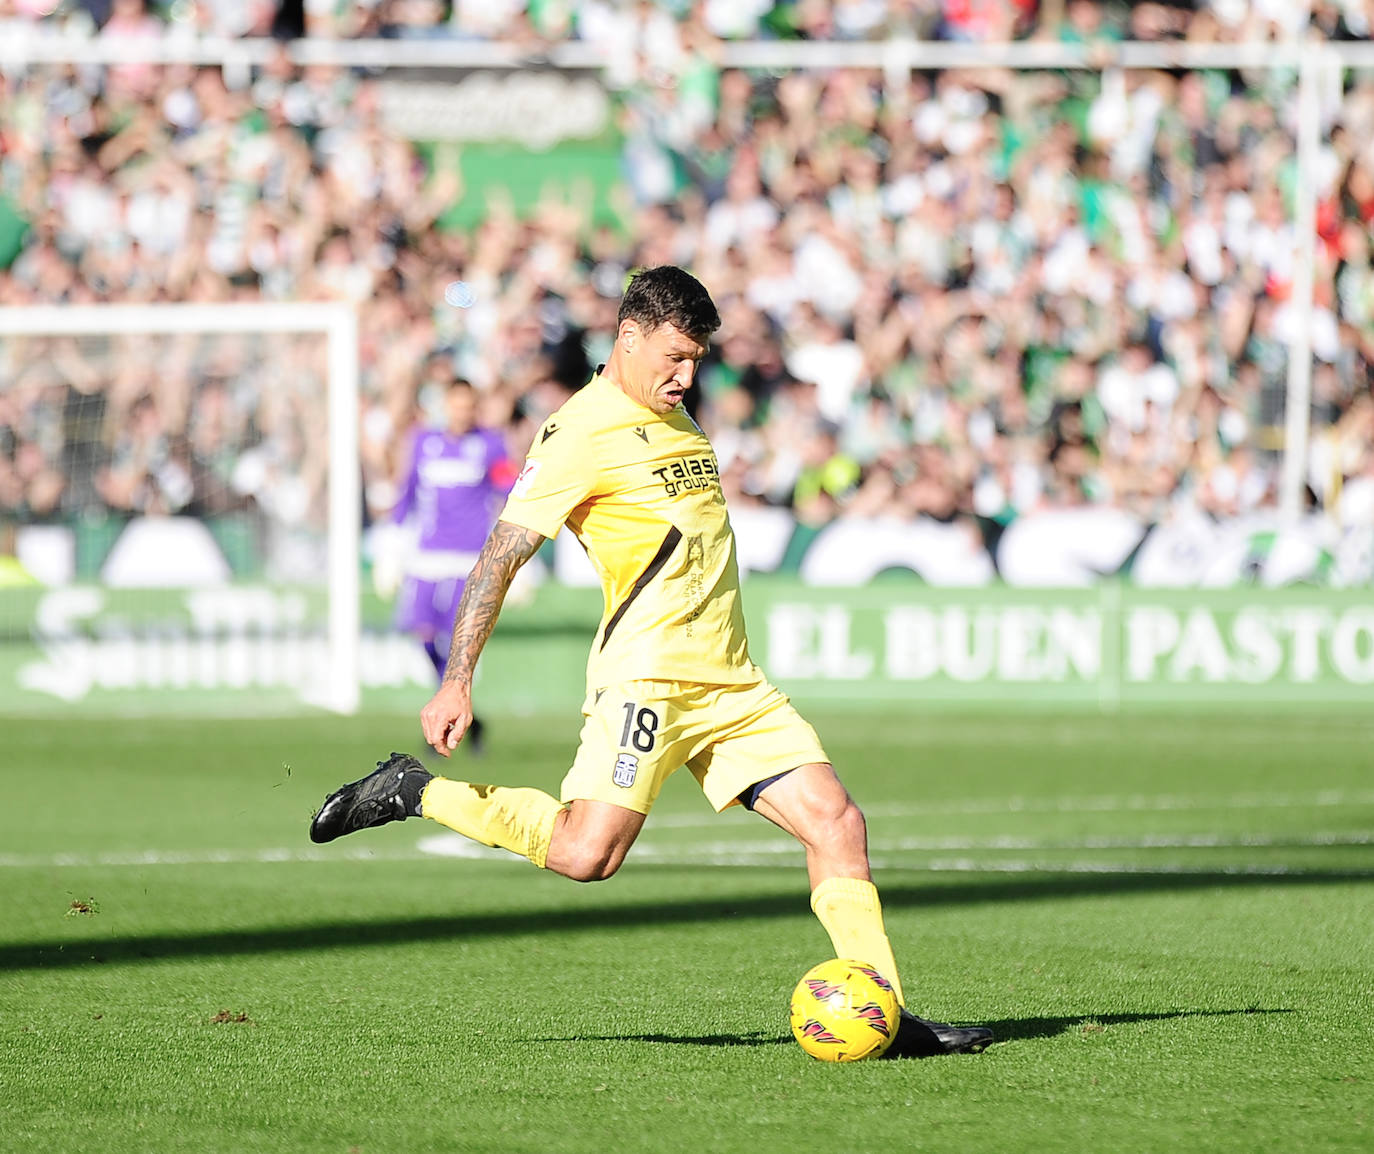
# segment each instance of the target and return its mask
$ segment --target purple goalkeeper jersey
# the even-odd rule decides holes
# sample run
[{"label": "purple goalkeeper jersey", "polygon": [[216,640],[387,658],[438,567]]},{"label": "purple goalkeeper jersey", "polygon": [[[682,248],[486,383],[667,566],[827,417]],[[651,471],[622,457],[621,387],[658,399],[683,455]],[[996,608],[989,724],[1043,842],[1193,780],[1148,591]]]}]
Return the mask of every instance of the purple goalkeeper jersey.
[{"label": "purple goalkeeper jersey", "polygon": [[457,437],[439,429],[423,429],[413,437],[410,465],[393,511],[393,521],[400,523],[413,516],[418,524],[418,554],[411,572],[434,569],[433,577],[450,576],[437,570],[457,566],[463,576],[486,539],[510,483],[510,463],[499,433],[479,428]]}]

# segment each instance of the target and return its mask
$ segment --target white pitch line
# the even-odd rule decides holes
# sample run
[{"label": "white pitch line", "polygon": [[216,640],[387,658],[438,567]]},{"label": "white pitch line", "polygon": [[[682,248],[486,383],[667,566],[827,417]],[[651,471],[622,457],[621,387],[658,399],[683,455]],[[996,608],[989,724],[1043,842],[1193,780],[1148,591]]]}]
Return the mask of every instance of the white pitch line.
[{"label": "white pitch line", "polygon": [[[1374,790],[1325,790],[1309,793],[1247,793],[1227,795],[1150,795],[1144,794],[1069,796],[1044,798],[1020,797],[947,799],[943,801],[862,804],[861,808],[869,819],[916,818],[927,816],[978,816],[1003,814],[1219,811],[1269,809],[1319,809],[1346,806],[1374,805]],[[655,829],[686,829],[716,827],[724,820],[747,822],[748,814],[732,809],[722,814],[707,813],[683,814],[653,814],[649,824]]]},{"label": "white pitch line", "polygon": [[1173,835],[1148,835],[1138,838],[1096,837],[1092,836],[1069,840],[1044,840],[1008,837],[994,837],[978,839],[931,838],[874,839],[869,847],[879,851],[929,851],[982,849],[1001,850],[1142,850],[1164,848],[1251,848],[1260,847],[1311,848],[1374,845],[1374,831],[1348,831],[1304,835],[1268,834],[1213,835],[1209,834]]},{"label": "white pitch line", "polygon": [[862,807],[868,817],[897,817],[1037,813],[1172,812],[1189,811],[1324,808],[1341,806],[1374,805],[1374,790],[1358,791],[1325,790],[1306,794],[1291,793],[1269,794],[1246,793],[1223,796],[1177,795],[1108,795],[1079,797],[968,799],[942,802],[878,804]]},{"label": "white pitch line", "polygon": [[[956,799],[939,802],[878,804],[863,807],[870,820],[917,818],[925,816],[973,816],[1007,814],[1218,811],[1271,809],[1275,810],[1374,805],[1374,790],[1358,791],[1326,790],[1309,793],[1205,795],[1111,795],[1040,798]],[[384,860],[395,861],[423,860],[428,854],[405,851],[370,851],[366,849],[279,849],[260,850],[142,851],[103,854],[0,855],[0,868],[33,868],[186,864],[246,864],[277,861]],[[711,828],[719,830],[724,822],[741,827],[752,821],[748,813],[728,811],[724,814],[654,814],[649,821],[651,830]],[[916,849],[949,850],[984,848],[1025,849],[1050,848],[1043,843],[939,842],[906,839],[900,844],[884,844],[885,848],[897,850]],[[1157,848],[1153,845],[1065,845],[1054,848]],[[474,845],[466,857],[505,856]],[[642,859],[647,847],[641,844],[635,854]]]},{"label": "white pitch line", "polygon": [[[1155,835],[1137,838],[1086,837],[1081,839],[1051,840],[1005,837],[973,838],[928,838],[870,839],[869,847],[872,852],[929,852],[991,850],[1076,851],[1089,850],[1210,849],[1254,848],[1259,847],[1314,848],[1374,845],[1374,832],[1360,831],[1306,835],[1262,834],[1228,836],[1214,835]],[[767,841],[737,842],[687,843],[679,847],[650,845],[650,851],[671,855],[675,852],[718,854],[783,854],[801,851],[795,842],[777,839]],[[638,846],[635,853],[643,852],[645,847]]]},{"label": "white pitch line", "polygon": [[[482,846],[453,833],[423,837],[413,848],[385,851],[362,847],[325,849],[276,847],[256,850],[146,851],[94,854],[0,855],[0,868],[22,869],[127,867],[180,865],[263,864],[321,862],[413,862],[445,857],[478,860],[516,860],[512,854]],[[1374,831],[1346,831],[1308,834],[1152,835],[1141,838],[1086,837],[1077,839],[1043,840],[1005,837],[872,839],[870,849],[874,855],[943,852],[1001,851],[1062,852],[1175,849],[1324,848],[1374,845]],[[636,861],[655,864],[724,865],[776,864],[776,858],[801,855],[798,844],[780,837],[767,840],[717,840],[676,844],[647,840],[636,845],[632,854]],[[976,865],[978,869],[1018,872],[1024,869],[1076,870],[1075,863],[1046,862],[1033,865],[993,860]],[[900,862],[906,868],[933,869],[948,868],[928,861],[913,863],[908,860]],[[1150,866],[1145,872],[1169,871],[1175,867]],[[895,866],[899,858],[881,859]],[[1254,868],[1287,870],[1269,865]],[[1176,867],[1185,873],[1194,867]]]},{"label": "white pitch line", "polygon": [[[1043,840],[1003,837],[981,838],[936,838],[870,839],[870,854],[1010,850],[1045,852],[1172,849],[1320,848],[1374,845],[1374,831],[1311,834],[1306,836],[1259,834],[1230,837],[1211,835],[1152,836],[1136,839],[1096,837],[1068,840]],[[680,845],[638,844],[632,852],[637,859],[665,863],[680,861],[701,864],[737,862],[760,862],[776,857],[800,855],[802,849],[794,842],[779,839],[770,841],[687,843]],[[915,868],[933,868],[926,862],[919,862]]]},{"label": "white pitch line", "polygon": [[[937,859],[923,863],[918,867],[921,871],[964,873],[1052,873],[1186,876],[1199,873],[1244,876],[1289,876],[1322,875],[1324,870],[1269,864],[1240,864],[1232,863],[1203,867],[1169,863],[1155,865],[1088,861],[1055,862],[1049,861],[1019,861],[981,862],[971,859]],[[912,869],[909,863],[873,859],[871,864],[878,869]],[[1374,878],[1374,870],[1347,870],[1342,873],[1349,878]]]},{"label": "white pitch line", "polygon": [[390,861],[403,862],[423,860],[426,855],[415,850],[391,851],[373,851],[363,848],[341,849],[332,852],[318,849],[277,847],[257,850],[145,851],[92,854],[63,853],[48,855],[0,855],[0,868],[91,868],[181,865],[258,864],[339,861]]}]

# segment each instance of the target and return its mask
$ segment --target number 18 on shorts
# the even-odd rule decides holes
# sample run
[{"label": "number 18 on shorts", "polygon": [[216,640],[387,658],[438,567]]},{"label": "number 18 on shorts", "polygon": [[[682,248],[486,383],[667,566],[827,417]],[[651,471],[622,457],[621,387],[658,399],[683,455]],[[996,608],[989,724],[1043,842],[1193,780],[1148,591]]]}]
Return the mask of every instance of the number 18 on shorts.
[{"label": "number 18 on shorts", "polygon": [[[640,753],[648,754],[654,750],[656,733],[659,727],[659,714],[650,706],[640,706],[637,702],[627,701],[623,704],[624,714],[624,723],[620,738],[620,746],[622,750],[632,747]],[[638,775],[639,757],[634,753],[622,752],[617,756],[612,777],[613,783],[619,788],[630,789],[634,786]]]},{"label": "number 18 on shorts", "polygon": [[589,693],[583,708],[584,722],[578,751],[561,789],[562,801],[596,800],[647,814],[668,776],[685,764],[692,771],[715,810],[723,809],[756,782],[808,763],[829,761],[813,729],[796,713],[786,696],[761,677],[755,681],[723,686],[655,680],[629,681]]}]

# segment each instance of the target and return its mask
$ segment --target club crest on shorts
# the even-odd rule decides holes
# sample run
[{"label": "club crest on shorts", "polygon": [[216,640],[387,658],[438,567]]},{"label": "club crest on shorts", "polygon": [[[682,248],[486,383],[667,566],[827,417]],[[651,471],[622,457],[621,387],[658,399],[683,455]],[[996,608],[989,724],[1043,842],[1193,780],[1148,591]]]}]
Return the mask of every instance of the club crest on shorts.
[{"label": "club crest on shorts", "polygon": [[631,788],[636,780],[638,765],[638,758],[630,754],[621,753],[617,756],[613,773],[613,781],[615,785],[624,788]]}]

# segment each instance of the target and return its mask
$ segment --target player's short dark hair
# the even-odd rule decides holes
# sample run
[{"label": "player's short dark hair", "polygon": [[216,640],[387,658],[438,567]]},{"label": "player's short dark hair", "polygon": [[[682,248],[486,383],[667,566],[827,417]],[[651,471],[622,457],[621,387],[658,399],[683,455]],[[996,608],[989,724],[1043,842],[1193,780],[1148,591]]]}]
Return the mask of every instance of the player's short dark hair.
[{"label": "player's short dark hair", "polygon": [[618,316],[618,325],[628,319],[636,321],[649,332],[665,324],[671,325],[687,336],[703,341],[720,327],[721,321],[718,311],[707,290],[695,277],[679,267],[666,265],[644,270],[634,275],[622,299]]},{"label": "player's short dark hair", "polygon": [[447,384],[447,391],[463,390],[471,392],[475,392],[475,387],[469,379],[455,375]]}]

